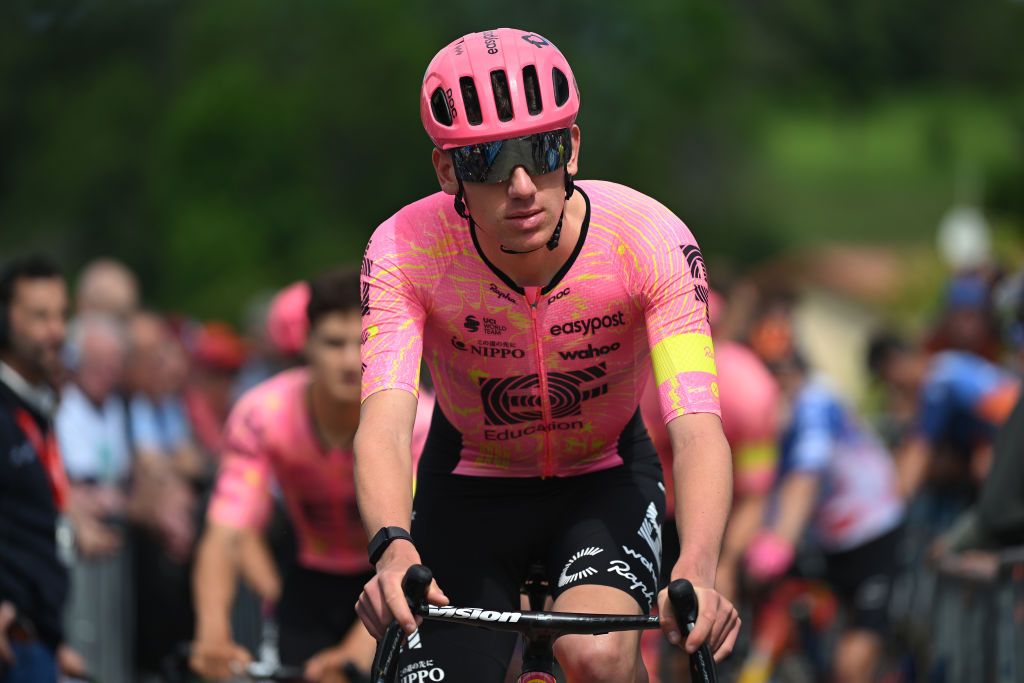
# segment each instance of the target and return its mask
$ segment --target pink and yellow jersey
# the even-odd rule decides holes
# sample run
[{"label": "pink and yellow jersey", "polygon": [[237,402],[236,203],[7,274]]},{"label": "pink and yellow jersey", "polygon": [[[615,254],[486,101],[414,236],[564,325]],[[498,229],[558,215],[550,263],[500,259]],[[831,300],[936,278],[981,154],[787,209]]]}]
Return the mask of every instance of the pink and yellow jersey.
[{"label": "pink and yellow jersey", "polygon": [[691,232],[667,208],[634,190],[608,182],[586,181],[577,184],[588,205],[580,237],[570,258],[548,286],[522,288],[486,259],[466,221],[454,212],[450,195],[434,194],[404,208],[376,229],[365,253],[363,268],[363,400],[381,390],[400,389],[417,394],[420,359],[424,357],[436,386],[437,406],[419,471],[506,477],[571,476],[607,469],[629,461],[647,442],[637,408],[652,360],[664,422],[687,413],[719,413],[714,350],[709,331],[705,264]]},{"label": "pink and yellow jersey", "polygon": [[357,508],[353,475],[353,454],[350,449],[326,448],[315,433],[307,401],[307,390],[310,380],[308,368],[295,368],[278,374],[245,393],[232,411],[225,429],[224,446],[216,487],[208,512],[209,521],[237,528],[261,528],[267,520],[271,503],[271,481],[276,480],[282,491],[286,506],[298,538],[299,562],[304,567],[332,573],[353,574],[371,571],[366,552],[367,540]]}]

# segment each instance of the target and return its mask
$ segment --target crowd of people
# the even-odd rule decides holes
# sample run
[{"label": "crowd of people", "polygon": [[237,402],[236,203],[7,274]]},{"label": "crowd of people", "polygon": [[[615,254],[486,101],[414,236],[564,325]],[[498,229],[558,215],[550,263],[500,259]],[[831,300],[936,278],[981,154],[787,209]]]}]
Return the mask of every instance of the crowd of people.
[{"label": "crowd of people", "polygon": [[[367,669],[375,645],[351,608],[370,571],[351,478],[351,444],[359,414],[359,274],[329,273],[310,283],[298,283],[277,294],[256,334],[246,340],[222,322],[201,323],[140,308],[137,282],[127,266],[107,259],[91,262],[78,277],[72,301],[60,271],[40,258],[11,262],[4,274],[3,383],[6,459],[0,499],[4,549],[0,555],[1,657],[33,667],[32,643],[49,649],[63,672],[124,681],[163,676],[183,643],[192,643],[191,667],[209,678],[228,678],[257,655],[236,642],[231,631],[232,602],[240,579],[279,616],[281,661],[304,665],[310,680],[342,680],[345,665]],[[858,409],[808,363],[792,323],[792,299],[779,298],[743,313],[730,306],[749,306],[749,297],[711,296],[721,394],[723,422],[734,457],[734,500],[717,579],[722,593],[753,610],[747,644],[731,665],[746,673],[770,666],[784,644],[770,610],[784,595],[793,598],[793,577],[821,578],[847,614],[834,657],[836,681],[871,681],[890,641],[892,581],[913,562],[925,564],[941,554],[1022,542],[1020,439],[1021,279],[973,273],[953,277],[933,334],[917,342],[883,330],[872,339],[863,362],[878,384],[873,410]],[[672,456],[651,395],[642,405],[652,439],[665,459]],[[41,472],[25,471],[26,446],[39,453]],[[432,409],[428,404],[418,412],[420,449]],[[683,662],[670,658],[660,665],[666,679]],[[665,531],[667,567],[671,562],[673,532]],[[42,542],[53,526],[57,544]]]},{"label": "crowd of people", "polygon": [[[282,607],[283,653],[290,656],[296,638],[302,663],[338,639],[330,624],[352,622],[354,595],[336,602],[327,623],[306,622],[297,637],[288,615],[304,621],[312,611],[288,598],[298,585],[303,599],[322,600],[308,583],[316,570],[366,573],[365,538],[355,512],[349,459],[359,404],[359,271],[333,273],[291,286],[269,301],[259,323],[246,339],[222,322],[203,323],[142,308],[136,278],[125,265],[105,258],[88,264],[76,279],[73,301],[61,270],[41,257],[15,259],[5,267],[2,283],[4,322],[0,370],[4,403],[4,448],[10,448],[0,479],[3,549],[0,553],[0,680],[49,680],[54,664],[68,675],[93,675],[108,682],[162,678],[198,632],[192,659],[200,670],[222,643],[213,632],[230,621],[235,544],[240,545],[237,566],[256,595]],[[279,443],[258,445],[249,410],[258,403]],[[271,400],[267,392],[245,399],[249,389],[274,376],[293,393]],[[283,528],[272,545],[256,532],[274,519]],[[281,579],[292,568],[312,567],[299,583]],[[295,407],[287,428],[273,410]],[[293,527],[301,550],[296,558],[288,557]],[[310,668],[312,680],[322,680],[323,662]],[[303,471],[303,458],[315,458],[313,467]],[[227,605],[228,613],[217,614],[218,599]],[[261,459],[291,457],[284,465]],[[283,489],[288,515],[278,503]]]}]

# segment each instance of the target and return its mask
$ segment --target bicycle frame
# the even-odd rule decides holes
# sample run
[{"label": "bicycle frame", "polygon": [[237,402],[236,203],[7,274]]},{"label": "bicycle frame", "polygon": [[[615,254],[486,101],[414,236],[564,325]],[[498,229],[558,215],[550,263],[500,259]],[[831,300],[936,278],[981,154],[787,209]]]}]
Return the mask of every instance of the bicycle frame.
[{"label": "bicycle frame", "polygon": [[[569,634],[584,634],[595,635],[618,631],[659,629],[660,625],[657,615],[613,615],[536,611],[496,611],[473,607],[437,606],[425,604],[425,595],[432,579],[429,569],[419,564],[409,568],[402,585],[413,613],[426,619],[500,631],[513,631],[521,634],[524,640],[523,671],[518,678],[518,683],[555,683],[553,644],[558,637]],[[373,683],[394,683],[397,679],[398,657],[403,635],[398,623],[393,621],[379,643],[371,674]],[[685,615],[680,624],[688,634],[696,622],[696,600],[691,583],[685,580],[672,582],[669,588],[670,600],[677,615]],[[717,679],[714,663],[706,643],[690,657],[691,680],[695,682],[715,683]]]}]

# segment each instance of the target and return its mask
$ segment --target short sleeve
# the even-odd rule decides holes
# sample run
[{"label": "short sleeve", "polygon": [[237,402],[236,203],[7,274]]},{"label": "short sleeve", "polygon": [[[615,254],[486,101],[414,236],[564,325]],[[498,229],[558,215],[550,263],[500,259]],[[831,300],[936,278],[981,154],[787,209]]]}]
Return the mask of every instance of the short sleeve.
[{"label": "short sleeve", "polygon": [[790,471],[820,473],[828,467],[834,450],[833,417],[833,404],[823,396],[805,394],[797,405],[793,420],[793,438],[790,455]]},{"label": "short sleeve", "polygon": [[413,284],[404,272],[404,268],[415,268],[414,255],[403,253],[396,235],[397,217],[393,217],[378,228],[369,242],[363,259],[361,279],[362,295],[362,400],[379,391],[390,389],[402,389],[418,395],[419,370],[423,344],[423,332],[426,314]]},{"label": "short sleeve", "polygon": [[271,458],[264,436],[259,403],[253,400],[257,396],[251,396],[242,400],[232,412],[225,428],[224,443],[216,484],[207,515],[209,521],[240,529],[261,527],[268,517],[271,501],[270,486],[271,472]]},{"label": "short sleeve", "polygon": [[714,348],[711,336],[708,311],[708,287],[705,263],[699,249],[685,225],[670,214],[660,231],[654,231],[657,240],[645,247],[648,258],[636,266],[644,271],[639,277],[643,288],[640,298],[643,309],[652,362],[663,418],[666,423],[681,415],[689,413],[712,413],[721,415]]}]

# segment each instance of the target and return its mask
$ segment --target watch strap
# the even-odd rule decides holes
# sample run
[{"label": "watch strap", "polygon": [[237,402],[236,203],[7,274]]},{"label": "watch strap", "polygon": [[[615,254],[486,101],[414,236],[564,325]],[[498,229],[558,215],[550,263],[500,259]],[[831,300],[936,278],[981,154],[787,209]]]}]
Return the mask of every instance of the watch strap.
[{"label": "watch strap", "polygon": [[412,536],[407,530],[401,527],[393,526],[380,528],[371,540],[367,548],[370,564],[375,565],[388,547],[396,540],[404,540],[412,542]]}]

